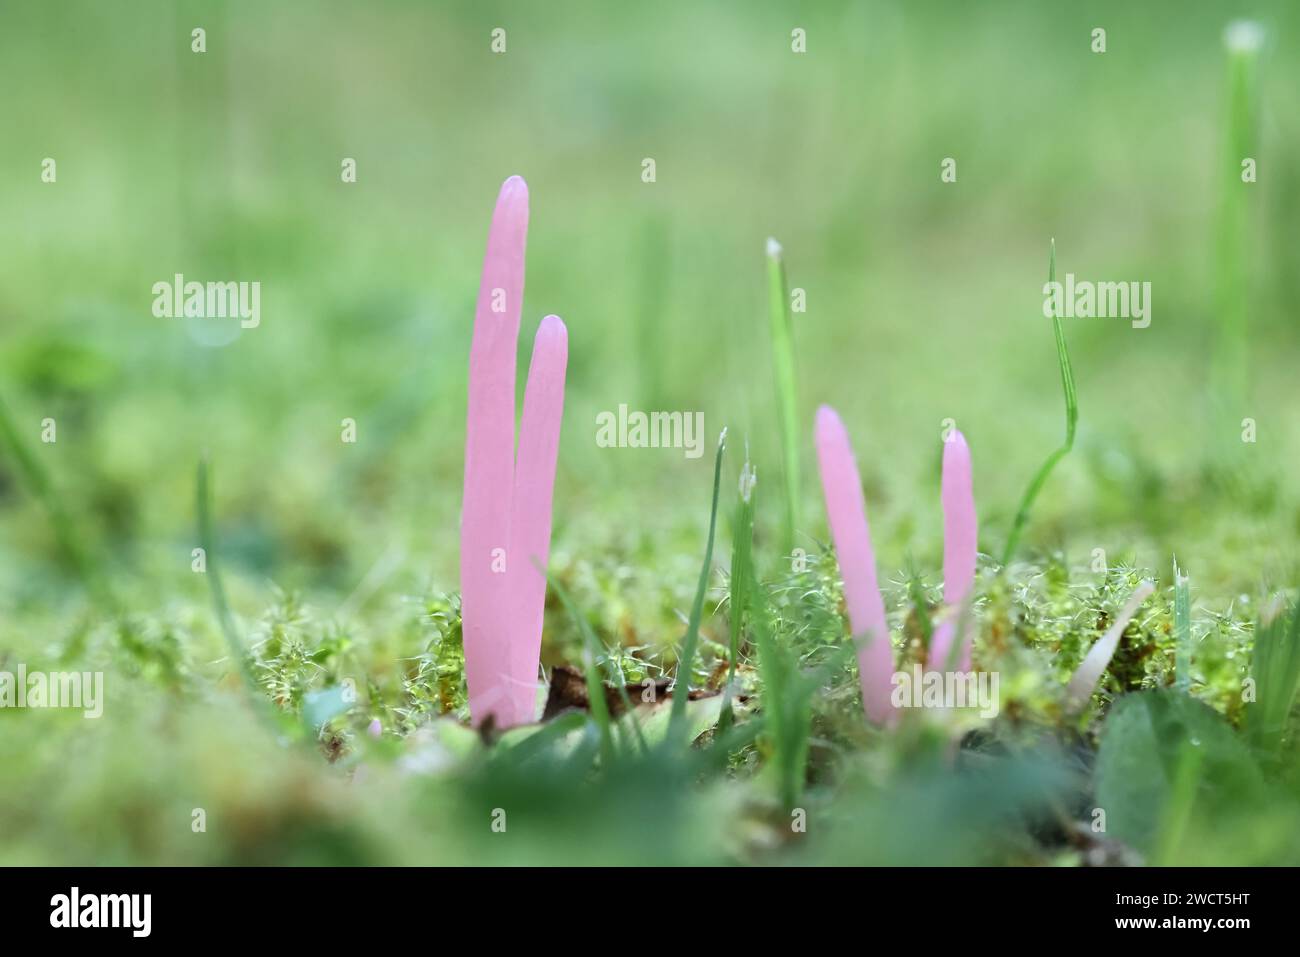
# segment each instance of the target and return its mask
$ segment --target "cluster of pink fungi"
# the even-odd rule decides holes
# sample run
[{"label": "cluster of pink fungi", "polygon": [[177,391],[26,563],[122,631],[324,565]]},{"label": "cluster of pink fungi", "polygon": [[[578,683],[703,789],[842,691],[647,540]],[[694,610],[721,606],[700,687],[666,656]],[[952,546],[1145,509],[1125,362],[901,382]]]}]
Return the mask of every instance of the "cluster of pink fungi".
[{"label": "cluster of pink fungi", "polygon": [[[461,531],[461,612],[469,707],[475,725],[490,719],[502,728],[535,721],[554,485],[567,365],[567,329],[558,316],[546,315],[537,332],[527,380],[517,447],[515,437],[516,358],[523,297],[528,211],[528,186],[516,175],[502,185],[492,217],[476,309],[469,365],[467,429]],[[869,720],[884,726],[895,718],[891,695],[895,664],[857,466],[845,425],[832,407],[822,405],[815,418],[815,441],[829,525],[842,578],[849,625],[859,645],[859,668],[864,709]],[[941,495],[944,522],[943,607],[931,639],[928,662],[930,670],[970,672],[971,630],[960,626],[975,583],[978,527],[973,493],[971,453],[963,434],[953,429],[944,440]],[[1067,701],[1076,708],[1086,704],[1131,617],[1153,587],[1144,582],[1106,633],[1091,649],[1067,689]]]}]

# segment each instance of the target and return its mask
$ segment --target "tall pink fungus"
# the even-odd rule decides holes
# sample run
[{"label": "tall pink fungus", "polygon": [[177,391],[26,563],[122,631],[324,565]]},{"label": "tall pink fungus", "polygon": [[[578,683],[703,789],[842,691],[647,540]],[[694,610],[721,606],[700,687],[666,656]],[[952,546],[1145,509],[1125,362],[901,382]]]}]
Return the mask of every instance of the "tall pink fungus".
[{"label": "tall pink fungus", "polygon": [[847,431],[837,413],[828,406],[821,406],[816,414],[815,439],[829,525],[843,581],[850,626],[855,639],[863,643],[858,655],[864,709],[868,718],[878,724],[890,723],[896,714],[891,699],[894,664],[883,600],[878,585],[875,560],[866,515],[860,478]]},{"label": "tall pink fungus", "polygon": [[525,393],[515,474],[509,545],[510,567],[508,578],[511,591],[509,669],[514,724],[535,721],[536,691],[542,635],[546,580],[543,570],[547,566],[551,533],[553,484],[556,470],[567,361],[567,329],[559,317],[550,314],[543,320],[536,335]]},{"label": "tall pink fungus", "polygon": [[[952,644],[964,603],[973,588],[976,570],[978,525],[973,490],[971,457],[969,447],[962,433],[954,430],[944,444],[941,490],[941,500],[944,518],[944,601],[948,612],[937,626],[932,637],[928,664],[931,670],[946,671]],[[954,670],[968,672],[971,667],[971,637],[967,633],[963,639]]]},{"label": "tall pink fungus", "polygon": [[502,728],[533,719],[545,580],[531,561],[545,562],[549,549],[550,511],[567,354],[565,328],[558,318],[548,317],[539,329],[526,395],[520,446],[521,469],[516,474],[514,426],[517,346],[523,293],[529,192],[523,179],[514,175],[502,185],[492,217],[477,304],[470,355],[466,449],[461,526],[461,610],[471,720],[478,724],[490,717]]}]

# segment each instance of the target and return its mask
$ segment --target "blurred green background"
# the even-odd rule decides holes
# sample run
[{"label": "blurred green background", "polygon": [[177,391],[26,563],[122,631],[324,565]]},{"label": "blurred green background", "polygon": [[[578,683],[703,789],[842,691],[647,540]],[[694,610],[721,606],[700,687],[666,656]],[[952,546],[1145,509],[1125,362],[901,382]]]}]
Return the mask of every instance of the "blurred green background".
[{"label": "blurred green background", "polygon": [[[89,549],[129,611],[213,635],[206,581],[189,569],[196,538],[194,467],[210,454],[226,582],[237,616],[254,619],[281,589],[300,592],[326,619],[342,606],[358,618],[432,590],[455,592],[468,347],[488,219],[501,180],[523,174],[532,197],[521,371],[541,316],[561,314],[571,334],[568,390],[555,502],[555,564],[617,566],[607,589],[641,639],[674,641],[697,574],[712,461],[671,451],[597,449],[595,414],[619,407],[703,411],[709,440],[728,425],[734,450],[748,441],[770,508],[759,517],[759,560],[775,562],[780,457],[765,300],[764,241],[777,236],[808,307],[794,318],[802,421],[823,401],[839,408],[857,448],[884,580],[911,561],[937,574],[942,552],[938,478],[941,421],[953,417],[972,443],[983,553],[1000,554],[1021,490],[1064,430],[1059,372],[1041,291],[1053,236],[1062,276],[1152,282],[1153,323],[1141,331],[1118,319],[1066,320],[1081,410],[1079,441],[1043,490],[1021,552],[1086,566],[1096,547],[1167,576],[1174,554],[1196,583],[1198,602],[1219,608],[1298,581],[1300,424],[1295,403],[1300,190],[1294,3],[827,3],[219,2],[5,2],[0,9],[0,391],[20,434],[52,477]],[[1248,391],[1221,415],[1210,382],[1221,322],[1215,282],[1229,115],[1224,25],[1245,15],[1267,29],[1256,94],[1258,182],[1244,188]],[[0,646],[54,653],[96,617],[9,451],[0,460]],[[193,280],[261,281],[261,326],[228,337],[199,322],[153,317],[151,285],[178,272]],[[800,541],[811,550],[827,537],[808,434]],[[1241,418],[1257,420],[1258,442],[1239,442]],[[942,158],[957,159],[957,183],[939,181]],[[39,442],[43,418],[57,420],[58,443]],[[356,158],[357,183],[340,182],[342,158]],[[190,52],[192,28],[206,29],[207,53]],[[358,442],[339,441],[344,417],[357,420]],[[1091,52],[1092,28],[1107,29],[1107,52]],[[41,182],[43,158],[57,160],[57,184]],[[507,53],[490,52],[494,27],[506,29]],[[790,51],[794,27],[807,30],[807,53]],[[657,161],[657,182],[641,182],[645,157]]]}]

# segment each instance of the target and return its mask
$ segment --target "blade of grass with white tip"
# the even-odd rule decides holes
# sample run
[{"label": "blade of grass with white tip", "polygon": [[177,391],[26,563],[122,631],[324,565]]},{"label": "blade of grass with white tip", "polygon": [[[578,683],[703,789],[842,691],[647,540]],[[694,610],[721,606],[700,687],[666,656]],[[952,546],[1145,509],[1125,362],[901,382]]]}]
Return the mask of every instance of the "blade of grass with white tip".
[{"label": "blade of grass with white tip", "polygon": [[1066,691],[1066,712],[1072,714],[1081,712],[1087,704],[1102,675],[1112,659],[1122,634],[1142,603],[1155,591],[1155,585],[1145,579],[1137,587],[1109,629],[1089,650],[1070,681]]},{"label": "blade of grass with white tip", "polygon": [[705,597],[712,568],[712,561],[720,488],[721,467],[725,448],[726,428],[719,437],[715,460],[711,509],[705,555],[683,645],[682,653],[677,663],[676,678],[673,686],[670,725],[667,743],[676,742],[684,732],[690,681]]},{"label": "blade of grass with white tip", "polygon": [[793,327],[782,247],[775,239],[769,238],[767,244],[769,299],[769,313],[782,448],[785,485],[784,547],[787,552],[794,547],[794,538],[799,519],[798,510],[800,489],[798,418]]},{"label": "blade of grass with white tip", "polygon": [[1177,690],[1186,693],[1190,691],[1191,650],[1190,601],[1189,577],[1183,575],[1175,560],[1174,567],[1175,585],[1174,620],[1175,642],[1175,669]]},{"label": "blade of grass with white tip", "polygon": [[[1078,419],[1077,398],[1073,374],[1060,316],[1054,308],[1052,318],[1066,408],[1066,431],[1064,443],[1049,456],[1032,479],[1022,499],[1013,523],[1002,560],[1004,568],[1010,563],[1034,502],[1046,480],[1059,461],[1072,450]],[[1056,275],[1056,254],[1054,239],[1051,244],[1049,267],[1049,283],[1054,283]]]}]

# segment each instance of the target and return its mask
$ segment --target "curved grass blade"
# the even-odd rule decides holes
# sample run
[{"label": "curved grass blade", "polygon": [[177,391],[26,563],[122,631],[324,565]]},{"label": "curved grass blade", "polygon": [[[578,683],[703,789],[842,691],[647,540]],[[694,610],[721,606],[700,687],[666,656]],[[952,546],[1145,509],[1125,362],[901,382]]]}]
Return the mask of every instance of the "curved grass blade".
[{"label": "curved grass blade", "polygon": [[273,734],[295,737],[305,730],[304,740],[313,739],[320,729],[312,726],[312,719],[305,708],[298,728],[289,716],[275,708],[271,701],[261,693],[245,646],[227,601],[220,575],[214,528],[209,462],[206,453],[199,461],[196,478],[196,507],[198,518],[200,544],[205,554],[205,575],[208,581],[219,626],[238,669],[251,705],[256,715]]},{"label": "curved grass blade", "polygon": [[1126,628],[1142,604],[1156,590],[1153,582],[1144,579],[1136,588],[1105,634],[1091,647],[1071,678],[1066,690],[1066,713],[1075,714],[1083,711],[1111,660]]},{"label": "curved grass blade", "polygon": [[234,660],[250,692],[255,691],[256,685],[247,657],[246,649],[229,607],[220,575],[212,517],[212,493],[209,475],[209,463],[206,455],[201,458],[197,468],[196,497],[200,543],[205,555],[207,577],[219,626]]},{"label": "curved grass blade", "polygon": [[[1004,568],[1008,565],[1015,551],[1033,504],[1046,480],[1059,461],[1072,450],[1078,418],[1077,398],[1073,374],[1060,316],[1055,308],[1052,318],[1066,408],[1066,431],[1064,443],[1049,456],[1032,479],[1020,503],[1003,555],[1002,564]],[[1049,283],[1055,282],[1056,272],[1055,243],[1052,239],[1049,266]]]}]

